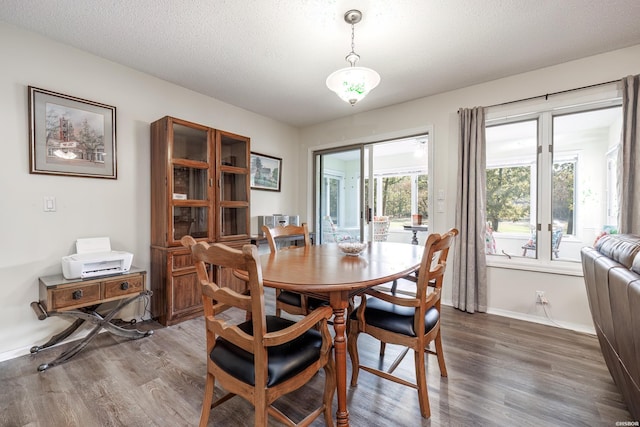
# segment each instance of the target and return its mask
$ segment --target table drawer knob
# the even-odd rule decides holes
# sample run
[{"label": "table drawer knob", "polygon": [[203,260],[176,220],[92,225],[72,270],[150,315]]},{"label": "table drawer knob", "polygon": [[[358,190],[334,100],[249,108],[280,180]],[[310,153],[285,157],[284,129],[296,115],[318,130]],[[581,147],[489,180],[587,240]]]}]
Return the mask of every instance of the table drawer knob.
[{"label": "table drawer knob", "polygon": [[122,290],[128,290],[130,286],[128,281],[125,281],[120,284],[121,291]]},{"label": "table drawer knob", "polygon": [[75,300],[81,299],[83,296],[83,290],[80,289],[75,291],[72,294],[72,298]]}]

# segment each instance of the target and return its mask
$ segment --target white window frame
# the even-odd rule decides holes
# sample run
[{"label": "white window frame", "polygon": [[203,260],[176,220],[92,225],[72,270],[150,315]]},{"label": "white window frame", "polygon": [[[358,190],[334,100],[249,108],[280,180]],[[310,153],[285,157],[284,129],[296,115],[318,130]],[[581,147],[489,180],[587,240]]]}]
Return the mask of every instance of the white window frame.
[{"label": "white window frame", "polygon": [[[540,171],[551,171],[553,157],[549,148],[553,142],[552,125],[553,116],[560,113],[568,113],[586,111],[620,105],[621,98],[616,83],[607,85],[603,85],[553,96],[547,99],[535,99],[514,103],[510,103],[487,108],[485,126],[506,124],[512,122],[538,119],[538,144],[544,144],[539,149],[537,164]],[[577,276],[583,276],[581,264],[573,261],[553,260],[551,256],[551,233],[545,232],[539,232],[537,237],[538,258],[512,257],[500,254],[487,255],[487,266],[492,267],[545,272]],[[542,225],[544,231],[545,224],[552,224],[551,197],[543,197],[551,194],[551,173],[541,173],[538,178],[537,189],[537,223]]]}]

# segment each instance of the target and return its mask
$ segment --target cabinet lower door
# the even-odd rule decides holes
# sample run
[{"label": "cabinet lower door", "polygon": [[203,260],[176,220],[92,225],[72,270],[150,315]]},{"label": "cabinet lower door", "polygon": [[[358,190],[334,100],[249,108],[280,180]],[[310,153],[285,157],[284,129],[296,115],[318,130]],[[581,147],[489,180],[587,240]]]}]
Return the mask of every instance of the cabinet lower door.
[{"label": "cabinet lower door", "polygon": [[[152,317],[165,326],[176,324],[182,321],[194,318],[203,314],[202,297],[200,286],[190,250],[183,248],[152,248],[151,253],[151,290],[153,291],[151,309]],[[247,287],[245,282],[235,277],[231,268],[217,268],[209,271],[210,277],[221,286],[228,287],[239,293],[244,293]],[[226,242],[230,247],[240,248],[249,241],[242,240],[234,242]]]},{"label": "cabinet lower door", "polygon": [[151,248],[151,289],[153,293],[151,299],[151,316],[165,326],[173,325],[182,321],[199,316],[203,313],[200,285],[199,285],[195,268],[192,259],[190,251],[185,248]]},{"label": "cabinet lower door", "polygon": [[169,323],[173,323],[195,317],[203,313],[201,291],[196,272],[195,272],[174,274],[171,278],[172,284],[170,285],[171,295],[169,303],[169,315],[171,319]]}]

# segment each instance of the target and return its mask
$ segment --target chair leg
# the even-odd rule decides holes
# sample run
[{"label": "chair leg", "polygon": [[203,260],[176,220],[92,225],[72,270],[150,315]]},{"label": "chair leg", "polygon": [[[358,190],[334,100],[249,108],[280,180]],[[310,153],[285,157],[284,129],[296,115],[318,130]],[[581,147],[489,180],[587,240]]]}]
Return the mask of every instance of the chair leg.
[{"label": "chair leg", "polygon": [[402,351],[396,358],[387,371],[387,373],[391,374],[397,368],[404,358],[408,352],[409,351],[409,347],[405,347]]},{"label": "chair leg", "polygon": [[351,386],[356,386],[358,378],[359,372],[359,358],[357,346],[357,341],[359,334],[358,326],[356,321],[350,320],[349,323],[354,322],[350,325],[350,329],[347,340],[347,348],[350,358],[352,365],[352,369]]},{"label": "chair leg", "polygon": [[384,356],[386,347],[386,343],[381,341],[380,344],[380,353],[379,351],[380,356]]},{"label": "chair leg", "polygon": [[[394,280],[390,289],[390,293],[393,295],[396,295],[398,283],[398,279]],[[380,356],[384,356],[386,347],[386,343],[385,343],[381,341],[380,348],[380,353],[379,351]]]},{"label": "chair leg", "polygon": [[325,388],[323,397],[324,407],[324,415],[326,427],[334,427],[333,420],[332,405],[333,399],[336,389],[336,372],[333,357],[330,357],[328,363],[324,366],[325,378]]},{"label": "chair leg", "polygon": [[214,392],[215,379],[213,375],[208,372],[206,376],[205,390],[202,407],[201,416],[200,420],[199,427],[206,427],[208,423],[209,418],[213,400]]},{"label": "chair leg", "polygon": [[396,294],[398,282],[397,280],[398,279],[394,280],[390,290],[391,294],[394,295]]},{"label": "chair leg", "polygon": [[441,330],[439,330],[437,335],[434,341],[435,341],[436,354],[438,361],[442,377],[447,377],[448,375],[445,362],[442,344],[441,335]]},{"label": "chair leg", "polygon": [[416,376],[416,386],[417,384],[419,402],[421,414],[423,418],[430,418],[430,409],[426,378],[425,359],[425,355],[424,351],[414,351],[414,356]]},{"label": "chair leg", "polygon": [[260,396],[255,396],[254,427],[263,427],[267,426],[269,407],[266,402],[265,395]]}]

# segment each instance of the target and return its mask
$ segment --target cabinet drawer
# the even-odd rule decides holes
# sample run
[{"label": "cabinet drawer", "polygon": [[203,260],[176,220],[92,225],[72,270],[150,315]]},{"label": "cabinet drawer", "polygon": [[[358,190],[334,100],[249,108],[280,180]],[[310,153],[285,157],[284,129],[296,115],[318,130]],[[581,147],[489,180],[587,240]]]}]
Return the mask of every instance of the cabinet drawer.
[{"label": "cabinet drawer", "polygon": [[73,306],[84,306],[96,303],[101,299],[100,290],[100,283],[94,283],[92,284],[82,285],[58,289],[51,291],[51,306],[48,310],[58,310],[62,308]]},{"label": "cabinet drawer", "polygon": [[104,298],[108,299],[119,296],[129,294],[139,293],[143,291],[143,283],[142,276],[121,278],[104,282]]}]

